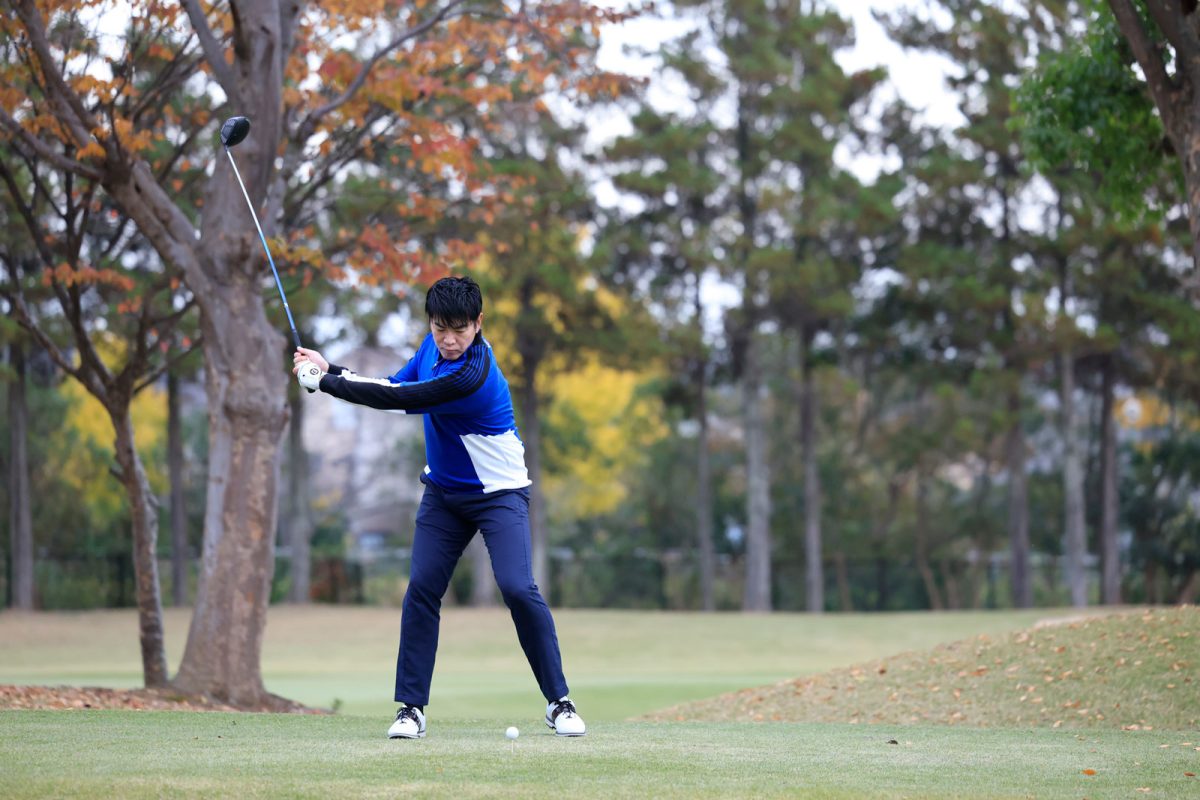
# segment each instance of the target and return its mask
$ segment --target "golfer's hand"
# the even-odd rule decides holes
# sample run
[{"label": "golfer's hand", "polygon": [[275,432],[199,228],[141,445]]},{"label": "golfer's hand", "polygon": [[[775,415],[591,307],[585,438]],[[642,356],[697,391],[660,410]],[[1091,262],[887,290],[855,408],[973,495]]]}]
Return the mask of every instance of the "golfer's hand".
[{"label": "golfer's hand", "polygon": [[308,361],[314,364],[323,372],[329,372],[329,364],[326,359],[322,357],[318,351],[302,347],[298,347],[293,355],[293,360],[294,366],[293,373],[298,374],[298,367],[303,362]]},{"label": "golfer's hand", "polygon": [[294,371],[297,377],[299,384],[310,392],[318,391],[321,378],[327,373],[312,361],[306,360],[299,363],[295,366]]}]

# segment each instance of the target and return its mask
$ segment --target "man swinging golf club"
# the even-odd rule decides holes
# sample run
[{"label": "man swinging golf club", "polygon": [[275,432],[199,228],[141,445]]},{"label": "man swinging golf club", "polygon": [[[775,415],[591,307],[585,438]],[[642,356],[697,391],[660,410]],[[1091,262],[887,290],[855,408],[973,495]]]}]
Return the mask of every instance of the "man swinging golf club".
[{"label": "man swinging golf club", "polygon": [[428,291],[424,305],[431,330],[412,359],[392,377],[379,379],[361,377],[343,367],[330,364],[317,351],[297,346],[294,356],[294,372],[303,388],[321,391],[346,401],[388,411],[424,415],[427,464],[420,479],[426,487],[416,516],[409,587],[404,597],[394,699],[401,704],[387,735],[391,738],[422,738],[426,731],[425,716],[438,640],[441,601],[459,559],[476,531],[483,535],[497,583],[512,616],[520,643],[547,703],[544,722],[560,736],[584,736],[586,727],[569,698],[552,614],[532,577],[528,510],[530,481],[525,467],[523,445],[517,434],[509,387],[482,332],[482,295],[477,283],[465,276],[438,280]]}]

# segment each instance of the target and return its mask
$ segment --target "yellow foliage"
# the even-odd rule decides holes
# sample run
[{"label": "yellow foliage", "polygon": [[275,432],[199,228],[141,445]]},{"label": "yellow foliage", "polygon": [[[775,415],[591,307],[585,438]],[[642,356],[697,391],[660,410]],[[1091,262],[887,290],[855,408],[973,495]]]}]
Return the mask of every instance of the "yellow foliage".
[{"label": "yellow foliage", "polygon": [[546,412],[545,427],[570,426],[573,419],[582,424],[585,441],[574,443],[584,457],[569,458],[566,466],[542,477],[551,518],[566,520],[608,513],[617,508],[627,495],[627,486],[623,479],[638,463],[650,446],[668,434],[660,402],[655,397],[635,397],[636,389],[652,375],[616,369],[592,361],[578,370],[549,377],[547,384],[548,395],[554,398]]},{"label": "yellow foliage", "polygon": [[[115,465],[114,444],[115,433],[108,414],[100,403],[77,381],[70,380],[63,383],[61,391],[69,403],[63,427],[52,435],[48,467],[76,490],[81,514],[97,520],[110,520],[125,512],[127,506],[123,487],[109,471]],[[135,441],[153,491],[160,495],[167,492],[167,479],[161,455],[165,448],[167,407],[165,392],[152,385],[134,399],[131,410],[135,434]]]},{"label": "yellow foliage", "polygon": [[1118,402],[1116,415],[1121,425],[1129,429],[1140,430],[1167,427],[1177,427],[1194,432],[1200,429],[1200,418],[1180,407],[1151,392],[1139,392]]}]

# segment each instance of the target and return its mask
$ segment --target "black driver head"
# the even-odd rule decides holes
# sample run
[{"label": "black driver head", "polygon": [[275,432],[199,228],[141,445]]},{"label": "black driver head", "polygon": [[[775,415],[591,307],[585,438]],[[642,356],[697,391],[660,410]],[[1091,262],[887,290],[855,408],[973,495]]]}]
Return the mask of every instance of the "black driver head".
[{"label": "black driver head", "polygon": [[220,134],[222,144],[227,148],[233,147],[242,141],[247,135],[250,129],[250,121],[245,116],[235,116],[226,120],[221,129]]}]

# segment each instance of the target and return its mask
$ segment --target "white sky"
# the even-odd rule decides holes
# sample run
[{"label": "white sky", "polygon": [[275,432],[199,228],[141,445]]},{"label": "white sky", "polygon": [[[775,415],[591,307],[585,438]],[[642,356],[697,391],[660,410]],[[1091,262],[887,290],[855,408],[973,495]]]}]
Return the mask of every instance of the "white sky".
[{"label": "white sky", "polygon": [[[907,52],[888,38],[882,28],[872,17],[872,11],[888,12],[904,8],[923,9],[923,13],[932,14],[922,0],[826,0],[840,15],[852,21],[856,37],[856,46],[838,57],[846,70],[859,70],[881,65],[887,67],[894,90],[913,107],[923,112],[926,122],[939,125],[955,125],[961,120],[954,99],[946,89],[942,78],[946,62],[940,57]],[[660,45],[687,32],[692,27],[689,21],[673,18],[670,5],[664,4],[659,16],[640,17],[618,26],[608,26],[603,30],[599,59],[602,67],[651,79],[650,97],[653,102],[669,105],[682,101],[670,85],[653,74],[657,63],[651,58],[635,58],[624,52],[630,47],[653,51]],[[627,7],[627,0],[598,0],[612,7]]]}]

